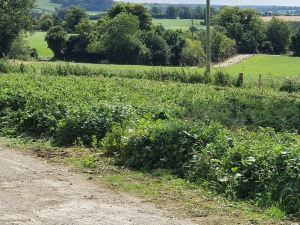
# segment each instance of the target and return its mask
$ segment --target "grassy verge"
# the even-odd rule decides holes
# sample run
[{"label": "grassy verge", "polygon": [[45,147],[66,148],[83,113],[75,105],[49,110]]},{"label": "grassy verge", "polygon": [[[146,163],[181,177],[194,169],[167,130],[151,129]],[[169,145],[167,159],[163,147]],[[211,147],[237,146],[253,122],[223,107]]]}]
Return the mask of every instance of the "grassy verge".
[{"label": "grassy verge", "polygon": [[211,192],[206,187],[199,187],[189,183],[172,175],[168,171],[162,170],[156,170],[151,173],[130,170],[120,167],[115,166],[113,160],[105,156],[101,150],[82,148],[78,147],[68,148],[55,148],[46,142],[33,142],[23,139],[14,139],[0,138],[0,147],[8,147],[29,152],[40,157],[45,158],[51,162],[62,163],[68,166],[72,166],[79,172],[89,173],[91,178],[98,182],[118,191],[126,192],[154,203],[160,208],[170,211],[175,215],[190,217],[197,223],[210,224],[263,224],[291,224],[291,221],[285,220],[285,216],[281,211],[274,207],[264,210],[258,208],[249,203],[226,200],[226,199]]}]

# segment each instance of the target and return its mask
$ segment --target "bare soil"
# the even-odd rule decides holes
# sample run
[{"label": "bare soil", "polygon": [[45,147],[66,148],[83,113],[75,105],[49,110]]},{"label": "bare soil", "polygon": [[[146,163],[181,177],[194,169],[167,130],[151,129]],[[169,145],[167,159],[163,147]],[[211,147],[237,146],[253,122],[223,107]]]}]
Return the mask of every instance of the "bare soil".
[{"label": "bare soil", "polygon": [[195,223],[191,220],[182,218],[177,218],[168,212],[158,209],[152,204],[128,195],[116,192],[106,187],[91,180],[88,176],[82,175],[72,172],[70,168],[48,163],[40,159],[12,150],[0,148],[0,224],[3,225],[72,225],[103,225],[144,225],[148,224],[163,225],[191,225]]}]

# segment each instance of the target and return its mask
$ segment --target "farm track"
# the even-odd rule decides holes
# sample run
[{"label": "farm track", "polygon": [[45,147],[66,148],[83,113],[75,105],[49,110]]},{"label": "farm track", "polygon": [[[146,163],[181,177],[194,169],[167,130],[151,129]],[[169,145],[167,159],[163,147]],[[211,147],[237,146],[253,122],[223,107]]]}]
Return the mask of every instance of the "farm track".
[{"label": "farm track", "polygon": [[136,225],[152,224],[159,225],[190,225],[194,224],[191,220],[175,218],[167,212],[158,209],[152,204],[125,194],[117,193],[100,184],[88,179],[88,177],[74,173],[68,168],[51,164],[31,156],[12,150],[0,148],[0,224],[3,225],[71,225],[90,225],[94,224],[101,225],[103,224],[108,225]]},{"label": "farm track", "polygon": [[252,54],[239,54],[241,55],[237,55],[230,58],[223,62],[217,64],[213,66],[216,68],[222,68],[229,67],[229,66],[243,62],[243,61],[248,59],[254,55]]}]

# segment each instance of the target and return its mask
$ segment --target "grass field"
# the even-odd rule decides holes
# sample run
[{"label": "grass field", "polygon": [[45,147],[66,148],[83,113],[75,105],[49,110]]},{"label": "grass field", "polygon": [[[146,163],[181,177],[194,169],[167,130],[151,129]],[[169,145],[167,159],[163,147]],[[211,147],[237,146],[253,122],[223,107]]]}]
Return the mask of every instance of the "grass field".
[{"label": "grass field", "polygon": [[45,40],[44,41],[46,33],[44,32],[35,32],[27,37],[26,39],[28,43],[31,48],[35,48],[37,50],[38,54],[39,57],[44,58],[50,58],[54,56],[53,52],[49,49]]},{"label": "grass field", "polygon": [[[175,30],[180,29],[184,31],[190,30],[189,29],[192,24],[192,20],[190,19],[153,19],[154,23],[158,25],[160,24],[166,28],[167,29],[171,29]],[[194,20],[194,26],[198,28],[198,29],[202,29],[205,27],[202,25],[200,25],[200,21],[202,20]]]},{"label": "grass field", "polygon": [[38,8],[48,10],[53,11],[56,9],[54,8],[59,8],[60,6],[59,4],[53,3],[48,0],[36,0],[36,4]]},{"label": "grass field", "polygon": [[257,81],[260,74],[261,74],[263,79],[271,80],[270,79],[276,80],[280,79],[281,80],[287,77],[300,78],[300,57],[279,56],[265,55],[257,55],[246,60],[241,63],[231,66],[225,69],[229,74],[233,74],[244,73],[246,80]]}]

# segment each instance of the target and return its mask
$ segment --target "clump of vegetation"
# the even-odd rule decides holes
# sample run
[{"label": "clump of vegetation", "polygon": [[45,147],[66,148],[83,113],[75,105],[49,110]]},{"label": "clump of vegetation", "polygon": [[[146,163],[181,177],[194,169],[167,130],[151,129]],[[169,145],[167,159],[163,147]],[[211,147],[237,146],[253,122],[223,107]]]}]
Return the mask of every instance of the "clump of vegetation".
[{"label": "clump of vegetation", "polygon": [[5,59],[0,59],[0,74],[3,73],[3,74],[14,73],[26,73],[36,70],[32,67],[29,67],[22,63],[18,64],[14,64],[9,62]]},{"label": "clump of vegetation", "polygon": [[299,152],[300,140],[298,136],[285,133],[275,133],[273,129],[261,129],[256,132],[251,132],[244,130],[233,132],[215,123],[201,124],[178,121],[151,120],[141,119],[137,125],[126,130],[115,129],[104,138],[104,147],[116,156],[119,163],[133,168],[150,170],[160,168],[169,169],[176,174],[200,185],[208,185],[217,191],[233,198],[253,200],[263,207],[269,207],[276,204],[287,213],[299,214],[300,201],[299,200],[300,188],[299,183],[300,163]]},{"label": "clump of vegetation", "polygon": [[282,85],[281,86],[279,90],[282,91],[284,91],[290,93],[296,92],[300,91],[300,84],[299,80],[289,78],[285,78]]}]

